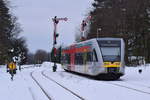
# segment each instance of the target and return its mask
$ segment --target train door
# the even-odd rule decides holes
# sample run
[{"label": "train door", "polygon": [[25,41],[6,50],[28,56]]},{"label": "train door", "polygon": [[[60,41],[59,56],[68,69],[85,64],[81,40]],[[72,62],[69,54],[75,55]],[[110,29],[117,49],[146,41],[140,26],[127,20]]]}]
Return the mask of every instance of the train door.
[{"label": "train door", "polygon": [[70,66],[71,62],[71,56],[69,52],[68,54],[64,55],[66,56],[65,59],[66,61],[65,62],[67,65],[67,69],[70,70],[71,70],[71,64]]},{"label": "train door", "polygon": [[70,58],[71,62],[70,60],[71,66],[70,67],[72,68],[70,69],[74,71],[75,69],[75,54],[73,52],[71,55],[71,60]]},{"label": "train door", "polygon": [[87,52],[84,52],[83,55],[83,61],[84,71],[86,74],[87,70]]}]

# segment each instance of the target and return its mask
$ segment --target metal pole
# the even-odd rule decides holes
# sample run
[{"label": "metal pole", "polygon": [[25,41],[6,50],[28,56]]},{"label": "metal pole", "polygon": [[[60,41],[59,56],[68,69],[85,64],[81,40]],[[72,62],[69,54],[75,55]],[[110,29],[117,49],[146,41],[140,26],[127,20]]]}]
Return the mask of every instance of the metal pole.
[{"label": "metal pole", "polygon": [[98,28],[97,31],[97,39],[99,36],[99,31],[101,31],[101,28]]},{"label": "metal pole", "polygon": [[53,72],[55,72],[57,67],[56,62],[56,51],[54,50],[56,50],[55,46],[57,43],[56,39],[57,25],[59,21],[57,20],[57,16],[55,16],[53,20],[54,24],[54,28],[53,39],[53,47],[54,57],[54,61]]},{"label": "metal pole", "polygon": [[54,31],[53,35],[54,33],[53,38],[53,47],[54,57],[54,61],[53,72],[55,72],[57,68],[56,59],[56,54],[57,56],[56,51],[56,46],[57,42],[56,38],[58,37],[57,30],[57,26],[60,20],[68,21],[67,20],[69,19],[65,18],[57,18],[57,17],[56,15],[53,19],[52,17],[52,20],[54,24]]}]

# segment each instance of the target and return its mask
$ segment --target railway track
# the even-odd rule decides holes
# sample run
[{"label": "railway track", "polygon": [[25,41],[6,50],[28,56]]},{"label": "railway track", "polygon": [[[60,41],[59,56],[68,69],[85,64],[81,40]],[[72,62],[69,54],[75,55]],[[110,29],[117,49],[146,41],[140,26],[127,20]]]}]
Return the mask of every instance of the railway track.
[{"label": "railway track", "polygon": [[[32,91],[31,87],[28,87],[28,89],[31,95],[33,100],[36,100]],[[21,76],[26,83],[28,81],[23,77],[22,73]],[[30,73],[31,74],[31,73]],[[30,76],[31,76],[31,75]]]},{"label": "railway track", "polygon": [[[146,89],[142,88],[142,84],[141,87],[138,87],[138,84],[136,85],[137,87],[134,87],[134,84],[131,83],[131,84],[127,82],[122,81],[117,83],[118,82],[114,82],[106,81],[108,82],[102,81],[100,82],[102,82],[106,84],[107,84],[119,87],[128,89],[129,90],[135,91],[136,92],[145,94],[150,95],[150,90],[148,86],[147,89]],[[42,71],[40,71],[41,75],[47,79],[53,83],[57,84],[57,85],[61,87],[59,88],[62,88],[69,92],[73,95],[75,96],[80,100],[87,100],[85,98],[74,92],[68,88],[64,86],[57,81],[56,81],[49,76],[45,74],[47,73],[44,73],[45,70]],[[49,100],[53,100],[52,99],[46,92],[42,87],[38,81],[34,78],[33,73],[32,71],[31,75],[33,79],[38,85]],[[146,86],[144,87],[146,88]]]},{"label": "railway track", "polygon": [[135,85],[142,87],[149,88],[150,90],[150,86],[142,84],[130,82],[124,82],[123,80],[123,82],[128,84]]},{"label": "railway track", "polygon": [[34,78],[33,73],[34,71],[30,73],[30,75],[32,78],[40,88],[45,95],[49,100],[53,100],[52,99],[42,87],[38,81]]},{"label": "railway track", "polygon": [[[80,100],[87,100],[76,93],[67,88],[54,80],[44,74],[44,71],[42,71],[41,74],[43,76],[50,81],[51,81],[58,85],[62,88],[69,92]],[[48,95],[48,94],[40,84],[35,78],[33,75],[34,71],[30,73],[30,75],[32,78],[40,88],[45,95],[48,99],[49,100],[55,100],[53,99],[52,98],[52,97]]]},{"label": "railway track", "polygon": [[124,88],[138,92],[150,95],[150,92],[149,92],[139,89],[132,87],[121,84],[116,83],[112,82],[103,82],[109,84],[120,87]]},{"label": "railway track", "polygon": [[45,77],[51,81],[55,83],[64,89],[72,94],[77,97],[81,100],[87,100],[76,93],[72,91],[66,87],[62,85],[56,81],[49,77],[45,74],[44,75],[44,71],[42,71],[41,74]]}]

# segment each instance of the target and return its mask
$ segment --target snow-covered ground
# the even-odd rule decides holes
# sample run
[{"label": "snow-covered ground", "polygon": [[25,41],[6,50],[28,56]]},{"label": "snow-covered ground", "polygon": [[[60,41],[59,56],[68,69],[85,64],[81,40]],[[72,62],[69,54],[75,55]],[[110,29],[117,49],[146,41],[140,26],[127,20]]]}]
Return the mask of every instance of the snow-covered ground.
[{"label": "snow-covered ground", "polygon": [[[10,76],[7,72],[6,74],[6,69],[4,66],[0,66],[0,100],[49,100],[48,97],[52,100],[84,100],[82,99],[89,100],[150,100],[150,65],[137,67],[127,67],[126,70],[126,74],[118,80],[116,81],[106,81],[90,79],[86,77],[77,75],[70,73],[65,72],[61,67],[60,64],[57,71],[58,72],[52,72],[52,66],[53,64],[48,62],[44,62],[39,68],[35,65],[26,65],[22,66],[22,71],[17,71],[17,73],[14,78],[14,82],[10,80]],[[143,73],[139,74],[138,70],[142,68],[142,72]]]}]

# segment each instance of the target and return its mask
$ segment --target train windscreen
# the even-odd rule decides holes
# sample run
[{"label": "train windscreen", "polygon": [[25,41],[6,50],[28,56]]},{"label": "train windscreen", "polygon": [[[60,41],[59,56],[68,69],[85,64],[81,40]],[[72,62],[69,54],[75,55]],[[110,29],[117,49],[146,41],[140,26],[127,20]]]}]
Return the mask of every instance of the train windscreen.
[{"label": "train windscreen", "polygon": [[99,44],[103,59],[105,61],[117,62],[120,61],[121,57],[121,42],[120,41],[110,40],[102,40],[98,41],[98,43]]}]

